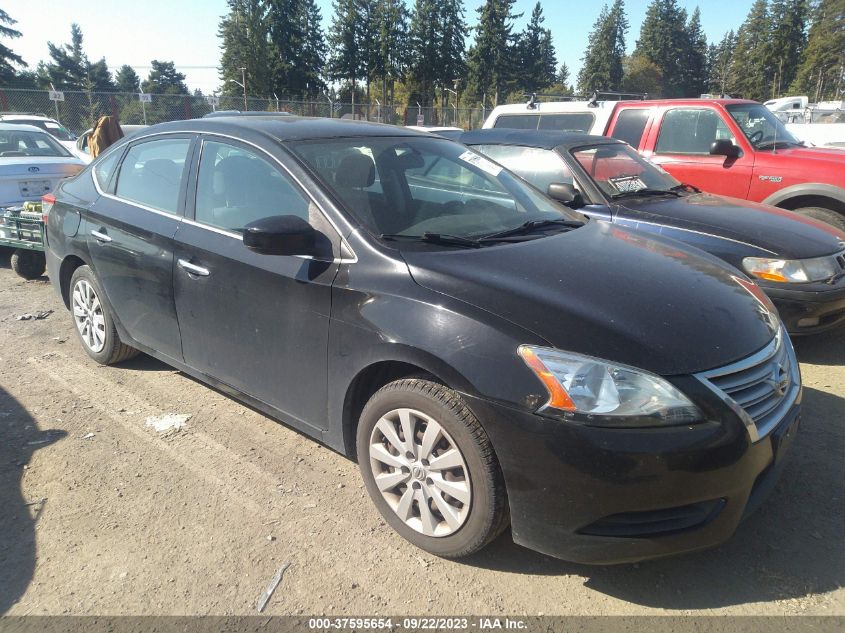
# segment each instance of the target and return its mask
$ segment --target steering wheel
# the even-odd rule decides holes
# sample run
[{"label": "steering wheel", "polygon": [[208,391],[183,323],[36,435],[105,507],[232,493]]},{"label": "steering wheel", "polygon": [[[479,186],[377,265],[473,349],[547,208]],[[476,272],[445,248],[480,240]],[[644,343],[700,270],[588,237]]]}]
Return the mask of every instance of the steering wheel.
[{"label": "steering wheel", "polygon": [[758,130],[750,134],[748,138],[749,142],[753,145],[757,143],[757,142],[761,140],[764,134],[763,130]]}]

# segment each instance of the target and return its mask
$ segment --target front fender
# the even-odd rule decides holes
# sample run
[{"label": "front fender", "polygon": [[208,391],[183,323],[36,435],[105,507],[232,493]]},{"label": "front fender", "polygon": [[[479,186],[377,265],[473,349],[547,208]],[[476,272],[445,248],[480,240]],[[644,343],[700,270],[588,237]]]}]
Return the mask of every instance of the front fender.
[{"label": "front fender", "polygon": [[820,197],[832,199],[845,206],[845,189],[837,186],[823,183],[800,183],[778,190],[761,202],[774,206],[783,206],[783,203],[793,198],[806,197]]}]

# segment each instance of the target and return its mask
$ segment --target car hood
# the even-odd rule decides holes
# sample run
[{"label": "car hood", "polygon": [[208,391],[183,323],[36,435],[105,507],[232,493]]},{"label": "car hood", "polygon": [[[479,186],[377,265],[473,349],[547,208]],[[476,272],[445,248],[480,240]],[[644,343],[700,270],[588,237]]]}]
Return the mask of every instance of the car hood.
[{"label": "car hood", "polygon": [[592,221],[583,228],[535,240],[478,249],[424,251],[402,250],[414,280],[423,286],[493,313],[539,336],[554,347],[631,365],[662,375],[686,374],[722,366],[755,352],[772,338],[776,321],[770,303],[760,289],[718,259],[673,240],[656,239],[601,221]]},{"label": "car hood", "polygon": [[618,208],[617,215],[636,221],[661,224],[685,230],[698,232],[746,244],[758,252],[749,252],[748,256],[763,256],[774,255],[785,258],[800,259],[829,255],[844,250],[845,232],[831,226],[792,212],[771,206],[738,199],[706,194],[695,194],[678,198],[627,200]]}]

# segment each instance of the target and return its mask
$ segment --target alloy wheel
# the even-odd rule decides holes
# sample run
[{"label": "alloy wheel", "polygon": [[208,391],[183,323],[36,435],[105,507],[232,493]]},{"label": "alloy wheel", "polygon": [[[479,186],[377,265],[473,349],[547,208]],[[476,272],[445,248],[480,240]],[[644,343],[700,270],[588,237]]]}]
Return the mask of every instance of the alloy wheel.
[{"label": "alloy wheel", "polygon": [[468,469],[463,455],[455,442],[437,421],[420,411],[408,408],[399,408],[384,414],[375,425],[370,437],[369,450],[370,464],[376,485],[387,503],[405,524],[426,536],[443,537],[453,534],[464,524],[469,514],[472,498],[472,492]]},{"label": "alloy wheel", "polygon": [[74,287],[72,295],[72,308],[74,321],[84,343],[92,352],[98,353],[104,349],[106,337],[106,330],[105,319],[101,303],[93,286],[86,279],[79,279]]}]

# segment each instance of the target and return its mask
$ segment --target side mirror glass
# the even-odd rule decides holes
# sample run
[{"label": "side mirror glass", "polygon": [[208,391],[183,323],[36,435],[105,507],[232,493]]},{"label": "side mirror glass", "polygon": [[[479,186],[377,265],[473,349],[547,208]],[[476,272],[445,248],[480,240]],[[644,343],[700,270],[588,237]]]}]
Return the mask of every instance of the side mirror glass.
[{"label": "side mirror glass", "polygon": [[740,156],[741,152],[740,148],[728,139],[718,139],[711,144],[709,153],[712,155],[720,155],[729,158],[736,158]]},{"label": "side mirror glass", "polygon": [[300,217],[291,215],[266,217],[252,222],[245,227],[243,237],[244,245],[251,250],[259,253],[273,255],[314,255],[317,232],[310,224]]},{"label": "side mirror glass", "polygon": [[584,201],[581,193],[575,187],[573,183],[552,183],[548,186],[547,195],[551,198],[558,201],[571,208],[576,209],[584,206]]}]

